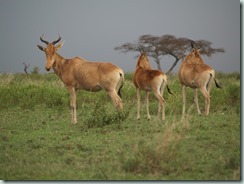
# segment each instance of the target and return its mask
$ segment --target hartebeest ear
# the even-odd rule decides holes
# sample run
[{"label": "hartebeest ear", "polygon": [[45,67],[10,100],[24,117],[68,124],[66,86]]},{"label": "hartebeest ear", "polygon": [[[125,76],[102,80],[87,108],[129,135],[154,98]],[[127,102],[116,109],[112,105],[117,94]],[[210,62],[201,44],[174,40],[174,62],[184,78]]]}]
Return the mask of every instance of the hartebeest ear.
[{"label": "hartebeest ear", "polygon": [[57,50],[59,49],[63,46],[64,42],[63,42],[54,48]]},{"label": "hartebeest ear", "polygon": [[40,49],[40,50],[45,52],[45,48],[39,45],[36,46]]}]

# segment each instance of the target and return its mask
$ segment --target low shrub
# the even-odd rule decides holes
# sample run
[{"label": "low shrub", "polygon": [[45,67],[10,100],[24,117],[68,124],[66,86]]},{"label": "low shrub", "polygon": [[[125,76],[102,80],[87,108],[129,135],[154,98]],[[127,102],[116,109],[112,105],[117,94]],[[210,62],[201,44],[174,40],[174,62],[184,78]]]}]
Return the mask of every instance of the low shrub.
[{"label": "low shrub", "polygon": [[92,111],[87,111],[90,112],[90,113],[86,115],[85,122],[85,123],[89,128],[100,127],[107,125],[114,124],[120,125],[120,124],[127,119],[129,112],[129,110],[127,109],[120,110],[113,107],[112,103],[104,104],[102,106],[100,102],[96,102],[94,106],[92,107]]}]

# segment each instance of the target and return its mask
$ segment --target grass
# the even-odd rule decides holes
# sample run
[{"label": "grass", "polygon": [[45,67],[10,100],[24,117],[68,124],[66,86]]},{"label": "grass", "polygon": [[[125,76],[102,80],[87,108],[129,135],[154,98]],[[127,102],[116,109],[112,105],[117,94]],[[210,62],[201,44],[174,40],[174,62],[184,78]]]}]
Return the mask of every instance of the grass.
[{"label": "grass", "polygon": [[[93,93],[79,91],[77,99],[77,115],[78,121],[77,125],[72,125],[69,107],[69,95],[62,83],[54,74],[37,75],[4,74],[0,75],[0,160],[0,179],[5,180],[240,180],[240,86],[240,73],[227,74],[217,73],[218,82],[223,86],[223,90],[213,88],[211,92],[212,99],[209,117],[198,116],[193,101],[193,91],[187,88],[187,114],[186,118],[181,118],[181,87],[176,76],[169,78],[169,83],[173,96],[169,95],[165,89],[166,109],[166,119],[164,123],[157,119],[157,102],[153,95],[150,96],[150,109],[152,118],[149,122],[146,118],[145,105],[143,105],[141,121],[136,121],[136,96],[135,89],[131,81],[131,74],[126,74],[126,79],[123,91],[124,111],[116,111],[105,92]],[[200,106],[202,111],[204,107],[203,99],[199,93]]]}]

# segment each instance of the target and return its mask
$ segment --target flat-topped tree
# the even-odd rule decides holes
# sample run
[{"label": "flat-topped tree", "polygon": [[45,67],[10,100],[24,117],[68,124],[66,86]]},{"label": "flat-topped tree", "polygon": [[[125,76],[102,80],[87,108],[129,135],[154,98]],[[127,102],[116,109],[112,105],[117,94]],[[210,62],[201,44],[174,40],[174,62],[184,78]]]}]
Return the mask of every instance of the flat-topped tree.
[{"label": "flat-topped tree", "polygon": [[[189,41],[190,39],[182,37],[178,38],[172,35],[155,36],[148,34],[144,34],[146,35],[141,35],[137,41],[133,43],[128,42],[120,46],[113,48],[116,50],[120,50],[125,53],[130,52],[138,52],[138,45],[142,46],[146,49],[148,56],[152,57],[156,63],[159,70],[162,70],[161,63],[161,57],[166,55],[171,56],[174,58],[174,62],[170,68],[166,73],[167,74],[171,72],[180,60],[184,58],[191,49],[189,45]],[[209,57],[219,52],[225,52],[223,48],[215,48],[211,47],[212,43],[206,40],[198,40],[194,42],[202,49],[200,51],[201,55],[205,55]]]}]

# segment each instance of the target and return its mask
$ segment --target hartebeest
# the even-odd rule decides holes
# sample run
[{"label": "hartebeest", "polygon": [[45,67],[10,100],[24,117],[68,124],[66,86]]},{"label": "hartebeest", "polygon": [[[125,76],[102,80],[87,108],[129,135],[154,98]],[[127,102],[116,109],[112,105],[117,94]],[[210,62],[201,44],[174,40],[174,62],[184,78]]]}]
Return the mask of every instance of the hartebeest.
[{"label": "hartebeest", "polygon": [[185,60],[182,63],[179,69],[178,74],[179,79],[182,85],[183,107],[182,111],[182,115],[183,117],[185,113],[186,99],[186,87],[189,87],[194,89],[194,101],[196,105],[198,113],[198,114],[202,114],[199,107],[197,93],[197,89],[199,88],[201,92],[205,99],[205,113],[206,117],[209,113],[210,105],[210,91],[214,80],[216,87],[221,88],[217,83],[215,79],[215,72],[211,67],[204,63],[204,62],[200,55],[199,48],[195,48],[194,46],[195,42],[191,41],[192,52],[186,56]]},{"label": "hartebeest", "polygon": [[[159,102],[158,109],[158,117],[160,116],[160,112],[162,108],[162,119],[164,122],[165,118],[165,100],[163,97],[163,93],[164,89],[167,84],[167,77],[162,71],[158,70],[153,70],[149,63],[149,61],[147,55],[145,51],[142,51],[140,55],[137,62],[135,71],[133,77],[133,82],[136,88],[137,94],[137,117],[138,121],[140,119],[141,101],[140,92],[141,90],[145,91],[146,95],[146,105],[147,117],[149,121],[150,119],[149,106],[149,92],[152,91]],[[168,92],[171,93],[168,87],[167,85]]]},{"label": "hartebeest", "polygon": [[122,87],[124,80],[124,75],[123,70],[111,63],[105,62],[89,62],[84,59],[77,57],[69,59],[66,59],[57,53],[57,50],[62,47],[63,43],[62,43],[57,46],[54,45],[61,40],[60,35],[57,40],[50,43],[42,38],[44,36],[40,36],[40,40],[48,46],[45,48],[39,45],[37,45],[40,50],[45,52],[46,56],[46,70],[49,71],[52,67],[54,71],[65,85],[69,92],[71,97],[72,123],[77,123],[76,110],[76,93],[78,89],[94,92],[104,89],[111,98],[115,106],[120,109],[124,106],[120,97],[120,91]]}]

